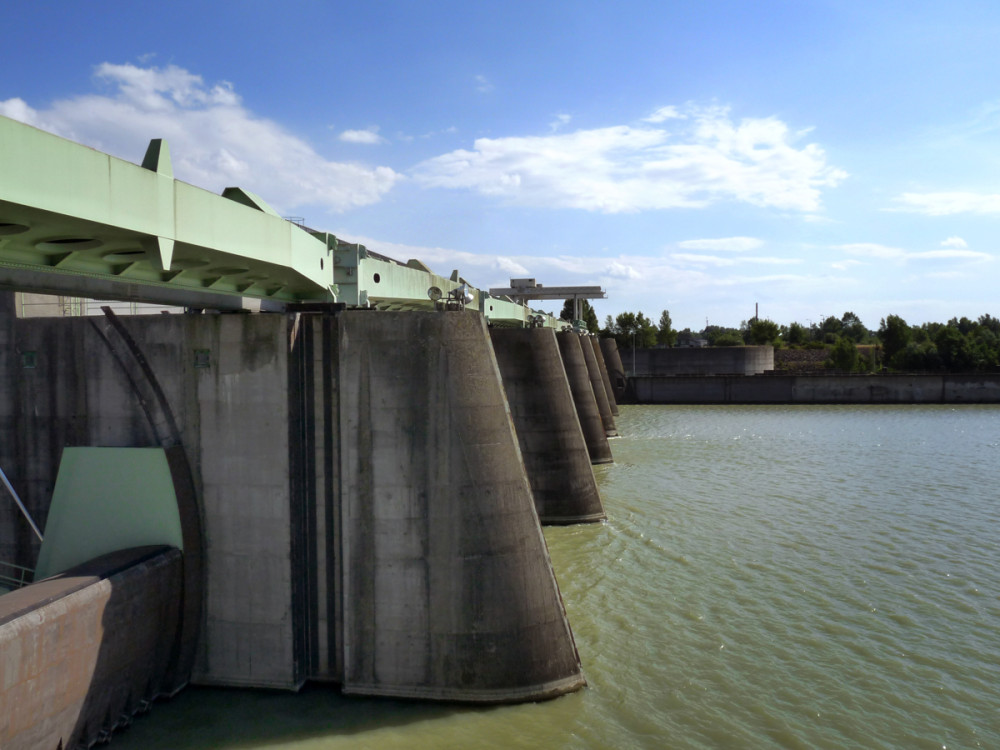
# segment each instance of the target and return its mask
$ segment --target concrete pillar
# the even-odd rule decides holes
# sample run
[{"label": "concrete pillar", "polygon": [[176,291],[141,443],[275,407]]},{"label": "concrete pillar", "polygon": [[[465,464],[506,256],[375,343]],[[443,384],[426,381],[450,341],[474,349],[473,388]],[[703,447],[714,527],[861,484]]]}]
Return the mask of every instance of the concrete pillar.
[{"label": "concrete pillar", "polygon": [[589,340],[594,350],[595,356],[606,393],[610,410],[613,416],[618,416],[619,412],[611,384],[610,379],[602,349],[597,336],[589,336]]},{"label": "concrete pillar", "polygon": [[624,368],[617,345],[617,341],[613,338],[602,338],[600,344],[616,401],[620,403],[626,394],[627,381]]},{"label": "concrete pillar", "polygon": [[593,347],[588,340],[590,336],[580,336],[581,345],[589,377],[605,432],[608,437],[614,437],[618,435],[613,415],[611,411],[606,392],[600,373]]},{"label": "concrete pillar", "polygon": [[464,701],[503,702],[540,699],[577,689],[585,683],[533,502],[483,317],[475,312],[385,312],[349,311],[338,315],[338,355],[343,633],[344,665],[343,688],[346,693]]},{"label": "concrete pillar", "polygon": [[612,463],[614,459],[612,455],[591,383],[579,335],[570,331],[556,333],[565,369],[592,464]]},{"label": "concrete pillar", "polygon": [[531,485],[538,514],[542,523],[565,524],[602,520],[606,518],[554,331],[547,328],[511,329],[491,328],[490,333],[525,466]]}]

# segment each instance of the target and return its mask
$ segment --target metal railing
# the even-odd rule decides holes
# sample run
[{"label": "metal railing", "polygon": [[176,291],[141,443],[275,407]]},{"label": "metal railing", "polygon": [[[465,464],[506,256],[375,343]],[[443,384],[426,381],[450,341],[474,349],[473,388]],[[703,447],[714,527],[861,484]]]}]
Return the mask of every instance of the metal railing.
[{"label": "metal railing", "polygon": [[33,569],[11,563],[0,561],[0,587],[12,589],[17,589],[25,586],[33,582],[34,574]]}]

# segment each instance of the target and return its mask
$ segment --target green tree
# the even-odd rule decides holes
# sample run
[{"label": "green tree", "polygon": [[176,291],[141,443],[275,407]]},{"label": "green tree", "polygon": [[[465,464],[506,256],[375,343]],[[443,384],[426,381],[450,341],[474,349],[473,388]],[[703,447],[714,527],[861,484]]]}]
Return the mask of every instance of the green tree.
[{"label": "green tree", "polygon": [[960,327],[949,325],[940,329],[935,337],[935,345],[944,366],[948,370],[961,372],[975,369],[976,365],[975,351],[968,337],[963,334]]},{"label": "green tree", "polygon": [[912,332],[910,326],[900,316],[890,315],[881,321],[878,336],[882,343],[886,362],[891,362],[897,353],[903,350],[912,338]]},{"label": "green tree", "polygon": [[857,367],[858,363],[858,353],[856,344],[851,338],[845,335],[840,337],[831,349],[829,362],[835,369],[850,372],[854,371]]},{"label": "green tree", "polygon": [[841,319],[841,335],[848,337],[855,343],[860,343],[868,337],[869,333],[857,315],[852,312],[845,312]]},{"label": "green tree", "polygon": [[[596,313],[588,300],[585,299],[581,301],[581,309],[582,317],[588,331],[595,334],[600,332],[600,325]],[[573,322],[574,301],[571,299],[567,299],[564,304],[559,316],[561,320]]]},{"label": "green tree", "polygon": [[772,344],[776,342],[778,338],[779,330],[778,325],[769,319],[762,319],[756,318],[751,321],[749,325],[747,340],[750,344],[761,345]]},{"label": "green tree", "polygon": [[796,321],[787,326],[782,332],[782,339],[786,344],[794,346],[800,346],[806,343],[810,334],[807,329]]},{"label": "green tree", "polygon": [[624,312],[619,314],[615,320],[615,326],[617,330],[615,337],[620,347],[630,347],[634,344],[638,348],[651,348],[655,346],[657,341],[657,329],[643,313]]},{"label": "green tree", "polygon": [[657,343],[668,347],[672,347],[676,341],[678,332],[672,329],[672,321],[668,310],[663,310],[660,317],[657,333]]}]

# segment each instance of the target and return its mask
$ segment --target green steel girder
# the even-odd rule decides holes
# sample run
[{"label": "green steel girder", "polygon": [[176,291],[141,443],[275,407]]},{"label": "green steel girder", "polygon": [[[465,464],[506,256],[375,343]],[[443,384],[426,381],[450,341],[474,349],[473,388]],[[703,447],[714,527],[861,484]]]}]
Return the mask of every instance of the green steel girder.
[{"label": "green steel girder", "polygon": [[[265,299],[275,303],[330,302],[389,310],[435,309],[428,291],[435,287],[446,297],[465,283],[455,271],[450,278],[439,276],[415,259],[403,264],[325,233],[312,232],[281,217],[256,195],[239,188],[227,188],[220,196],[174,179],[167,142],[152,141],[141,166],[102,153],[0,115],[0,287],[100,298],[138,300],[206,308],[241,309],[244,297]],[[472,296],[471,307],[478,309],[495,325],[562,327],[565,323],[517,302],[466,285]]]}]

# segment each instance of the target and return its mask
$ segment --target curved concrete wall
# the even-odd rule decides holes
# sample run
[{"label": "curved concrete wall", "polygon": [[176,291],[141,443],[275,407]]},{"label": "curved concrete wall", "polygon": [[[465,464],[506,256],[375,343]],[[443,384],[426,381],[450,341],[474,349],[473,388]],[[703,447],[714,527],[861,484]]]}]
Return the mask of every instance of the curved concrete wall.
[{"label": "curved concrete wall", "polygon": [[616,339],[610,338],[602,338],[600,342],[616,402],[621,402],[625,395],[627,386],[625,371],[618,348]]},{"label": "curved concrete wall", "polygon": [[610,463],[614,461],[597,403],[583,351],[580,336],[572,331],[565,331],[556,334],[565,369],[592,464]]},{"label": "curved concrete wall", "polygon": [[145,547],[114,552],[71,569],[62,574],[0,597],[0,746],[5,750],[29,750],[85,747],[108,738],[115,728],[129,723],[133,715],[148,708],[150,701],[183,687],[169,679],[177,660],[182,587],[182,554],[170,547]]},{"label": "curved concrete wall", "polygon": [[598,336],[589,336],[590,344],[592,345],[609,404],[610,411],[613,416],[619,416],[619,413],[609,374],[600,342]]},{"label": "curved concrete wall", "polygon": [[585,683],[547,552],[483,318],[475,312],[398,313],[354,311],[339,315],[339,366],[342,511],[344,691],[349,693],[469,701],[497,702],[538,699],[577,689]]},{"label": "curved concrete wall", "polygon": [[554,331],[546,328],[511,329],[490,328],[490,334],[539,517],[543,523],[563,524],[596,521],[606,518]]},{"label": "curved concrete wall", "polygon": [[593,346],[590,342],[590,336],[578,335],[587,369],[588,375],[605,431],[607,437],[613,437],[618,435],[615,422],[597,361]]}]

